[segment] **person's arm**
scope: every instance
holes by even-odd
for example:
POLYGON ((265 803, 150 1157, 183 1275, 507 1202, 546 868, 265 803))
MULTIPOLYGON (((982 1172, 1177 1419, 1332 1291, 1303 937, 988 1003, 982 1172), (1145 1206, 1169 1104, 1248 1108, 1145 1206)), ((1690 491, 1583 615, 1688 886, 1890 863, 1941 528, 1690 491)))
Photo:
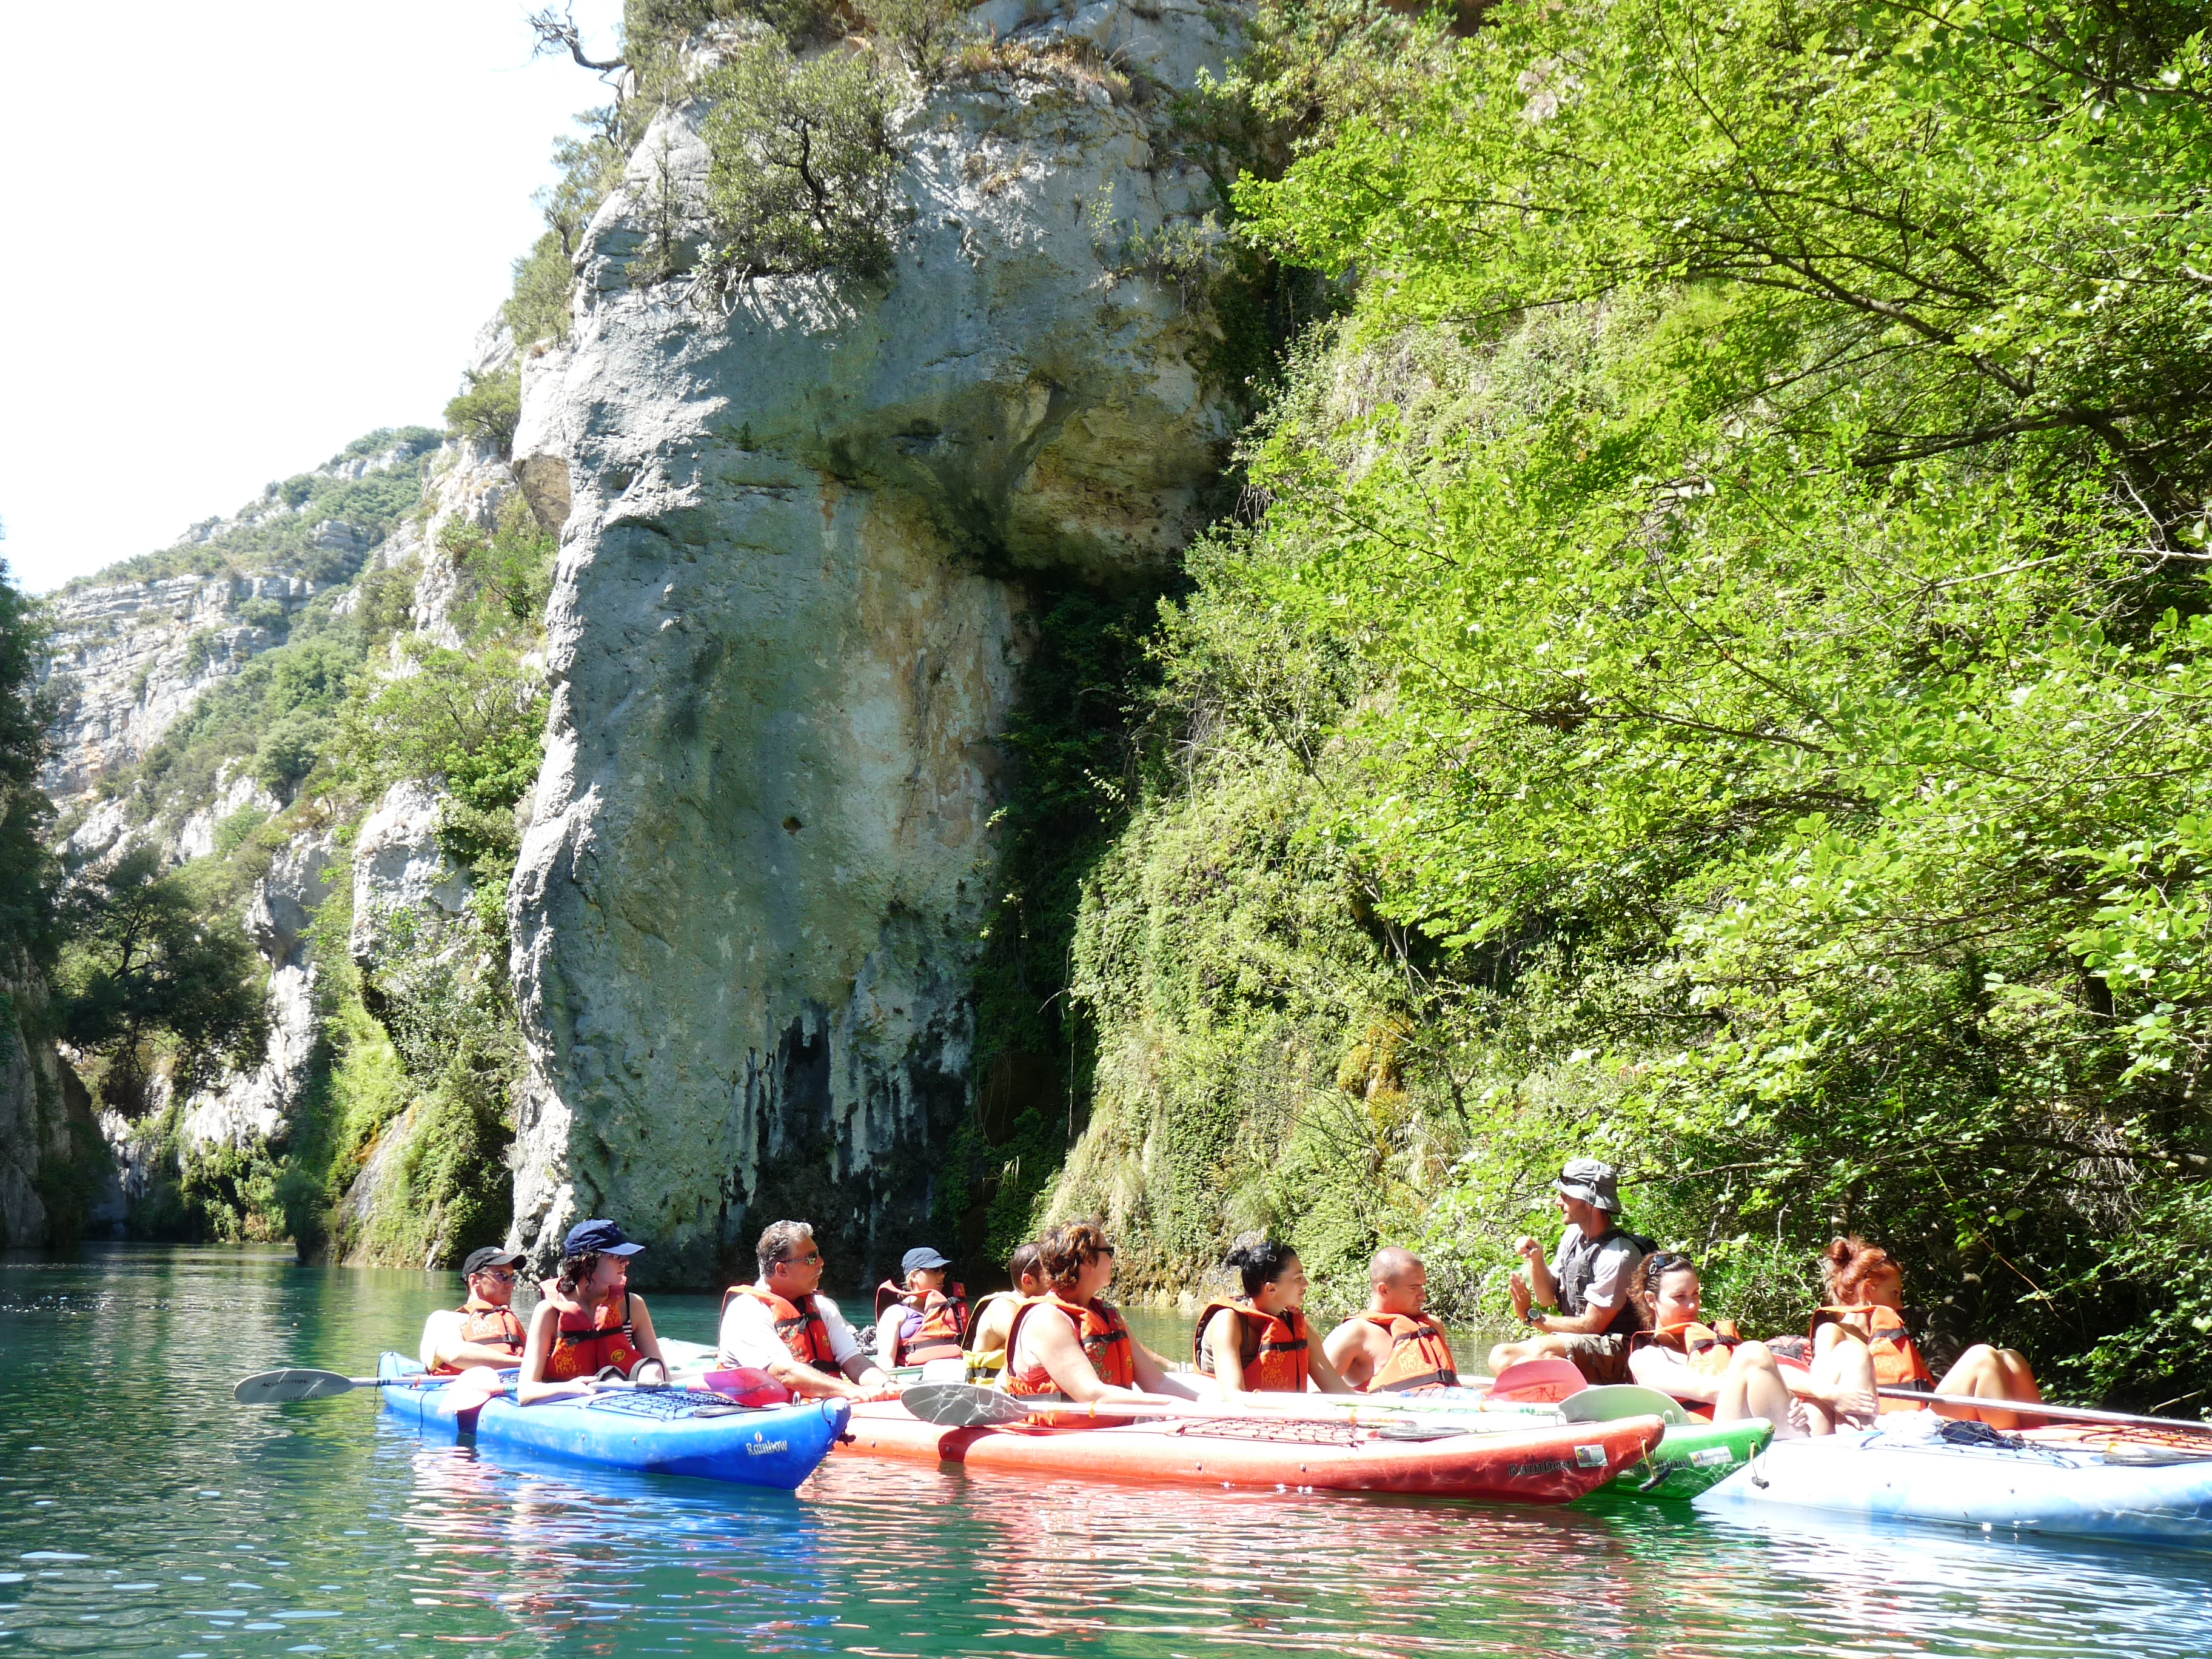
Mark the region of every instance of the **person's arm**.
POLYGON ((543 1380, 546 1362, 555 1337, 560 1310, 553 1303, 545 1300, 534 1310, 526 1344, 517 1389, 517 1402, 523 1407, 545 1401, 579 1396, 592 1392, 592 1385, 586 1380, 550 1382, 543 1380))
POLYGON ((1388 1335, 1367 1320, 1356 1317, 1340 1323, 1326 1340, 1322 1346, 1330 1364, 1352 1391, 1362 1391, 1375 1376, 1378 1365, 1367 1336, 1370 1333, 1388 1341, 1388 1335))
POLYGON ((1532 1292, 1533 1305, 1557 1306, 1559 1299, 1559 1285, 1552 1261, 1546 1257, 1538 1241, 1533 1236, 1524 1236, 1516 1243, 1516 1251, 1522 1256, 1527 1277, 1522 1282, 1525 1289, 1532 1292))
POLYGON ((875 1333, 876 1364, 887 1372, 895 1367, 898 1333, 903 1323, 906 1310, 902 1304, 894 1302, 878 1318, 875 1333))
POLYGON ((1633 1349, 1628 1361, 1630 1374, 1636 1382, 1675 1398, 1711 1403, 1718 1399, 1723 1378, 1697 1372, 1668 1348, 1649 1346, 1633 1349))
POLYGON ((1242 1333, 1239 1315, 1225 1308, 1218 1312, 1208 1324, 1204 1340, 1212 1359, 1212 1375, 1221 1393, 1225 1395, 1251 1391, 1243 1376, 1241 1347, 1242 1333))
POLYGON ((659 1364, 666 1371, 667 1363, 659 1345, 648 1307, 642 1297, 633 1295, 628 1299, 633 1347, 641 1356, 659 1364))
POLYGON ((1343 1376, 1328 1355, 1325 1343, 1309 1347, 1309 1360, 1311 1379, 1322 1393, 1347 1395, 1358 1392, 1343 1376))
POLYGON ((891 1388, 890 1380, 866 1348, 834 1301, 817 1292, 814 1303, 831 1345, 831 1357, 857 1389, 850 1397, 859 1401, 879 1397, 891 1388))
MULTIPOLYGON (((1143 1344, 1133 1340, 1133 1370, 1140 1392, 1194 1401, 1202 1397, 1197 1387, 1180 1376, 1169 1370, 1164 1361, 1143 1344)), ((1123 1391, 1109 1390, 1117 1395, 1123 1391)))
POLYGON ((1628 1280, 1642 1255, 1624 1240, 1616 1247, 1606 1249, 1599 1261, 1590 1285, 1583 1296, 1585 1308, 1580 1315, 1560 1314, 1541 1316, 1532 1328, 1558 1335, 1601 1334, 1613 1323, 1628 1294, 1628 1280))

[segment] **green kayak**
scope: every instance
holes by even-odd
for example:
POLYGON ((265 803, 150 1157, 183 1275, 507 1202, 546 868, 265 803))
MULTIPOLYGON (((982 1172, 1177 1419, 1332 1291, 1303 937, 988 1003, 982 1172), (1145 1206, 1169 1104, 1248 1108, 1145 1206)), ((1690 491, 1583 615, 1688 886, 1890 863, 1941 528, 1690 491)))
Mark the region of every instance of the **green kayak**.
POLYGON ((1696 1421, 1668 1426, 1662 1441, 1644 1460, 1627 1468, 1582 1501, 1583 1507, 1605 1507, 1657 1500, 1685 1504, 1741 1468, 1772 1440, 1772 1426, 1762 1417, 1717 1425, 1696 1421))

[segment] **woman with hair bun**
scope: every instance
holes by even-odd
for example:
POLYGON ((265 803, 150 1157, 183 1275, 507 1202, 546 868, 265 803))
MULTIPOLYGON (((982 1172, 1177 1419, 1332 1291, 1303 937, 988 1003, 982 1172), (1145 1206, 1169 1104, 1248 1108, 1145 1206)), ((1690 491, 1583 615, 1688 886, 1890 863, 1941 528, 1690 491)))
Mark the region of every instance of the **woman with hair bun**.
POLYGON ((1121 1314, 1103 1297, 1114 1272, 1114 1246, 1100 1228, 1078 1221, 1054 1229, 1040 1242, 1040 1268, 1048 1285, 1044 1294, 1017 1310, 1008 1339, 1004 1387, 1013 1395, 1060 1395, 1076 1402, 1141 1398, 1144 1393, 1194 1399, 1191 1388, 1164 1372, 1156 1357, 1134 1340, 1121 1314))
MULTIPOLYGON (((2022 1403, 2040 1402, 2040 1389, 2026 1358, 2015 1351, 1978 1344, 1967 1349, 1938 1381, 1923 1355, 1904 1306, 1902 1269, 1890 1252, 1855 1235, 1833 1240, 1823 1254, 1822 1272, 1829 1302, 1815 1311, 1811 1334, 1816 1359, 1828 1356, 1840 1342, 1858 1342, 1868 1347, 1877 1385, 2022 1403)), ((2000 1430, 2021 1426, 2022 1415, 2000 1408, 1935 1407, 1939 1415, 1982 1420, 2000 1430)), ((1911 1401, 1887 1397, 1880 1402, 1883 1412, 1916 1410, 1911 1401)))
POLYGON ((1224 1265, 1239 1274, 1243 1294, 1237 1300, 1211 1302, 1200 1315, 1193 1335, 1196 1370, 1214 1377, 1224 1395, 1251 1391, 1304 1392, 1313 1384, 1329 1393, 1353 1393, 1311 1336, 1302 1310, 1308 1282, 1297 1252, 1279 1242, 1263 1240, 1234 1249, 1224 1265))

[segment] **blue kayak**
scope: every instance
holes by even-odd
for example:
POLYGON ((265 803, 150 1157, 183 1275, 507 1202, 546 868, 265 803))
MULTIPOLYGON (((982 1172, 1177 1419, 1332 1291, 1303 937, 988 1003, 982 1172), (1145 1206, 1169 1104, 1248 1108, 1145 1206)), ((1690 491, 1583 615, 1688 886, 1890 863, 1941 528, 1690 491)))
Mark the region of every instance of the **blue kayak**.
POLYGON ((1777 1440, 1747 1465, 1694 1499, 1698 1510, 1748 1522, 1783 1511, 1813 1511, 1877 1522, 1900 1521, 1969 1527, 1979 1530, 2132 1541, 2212 1550, 2212 1442, 2169 1436, 2150 1439, 2043 1430, 2004 1435, 1962 1423, 1942 1429, 1920 1413, 1875 1427, 1811 1439, 1777 1440))
MULTIPOLYGON (((851 1408, 844 1401, 809 1401, 769 1407, 747 1407, 720 1394, 686 1389, 610 1391, 592 1397, 518 1407, 511 1399, 495 1398, 475 1411, 458 1413, 447 1400, 448 1386, 435 1383, 380 1390, 386 1411, 424 1431, 453 1437, 472 1433, 478 1444, 509 1446, 578 1462, 634 1471, 680 1474, 787 1490, 795 1488, 812 1473, 846 1429, 851 1408)), ((423 1368, 411 1357, 386 1352, 379 1363, 380 1377, 420 1376, 423 1368)))

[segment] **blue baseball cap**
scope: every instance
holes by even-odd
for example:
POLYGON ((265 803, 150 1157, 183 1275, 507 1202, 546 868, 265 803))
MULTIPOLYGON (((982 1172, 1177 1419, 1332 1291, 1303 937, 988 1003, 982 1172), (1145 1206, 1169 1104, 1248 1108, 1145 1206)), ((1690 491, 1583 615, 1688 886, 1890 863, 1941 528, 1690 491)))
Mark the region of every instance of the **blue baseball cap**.
POLYGON ((915 1271, 935 1269, 951 1266, 949 1260, 929 1247, 917 1247, 908 1251, 902 1258, 902 1273, 910 1273, 915 1271))
POLYGON ((580 1222, 570 1229, 564 1240, 563 1255, 573 1255, 590 1252, 628 1257, 641 1252, 643 1246, 629 1241, 620 1227, 611 1220, 594 1218, 580 1222))

